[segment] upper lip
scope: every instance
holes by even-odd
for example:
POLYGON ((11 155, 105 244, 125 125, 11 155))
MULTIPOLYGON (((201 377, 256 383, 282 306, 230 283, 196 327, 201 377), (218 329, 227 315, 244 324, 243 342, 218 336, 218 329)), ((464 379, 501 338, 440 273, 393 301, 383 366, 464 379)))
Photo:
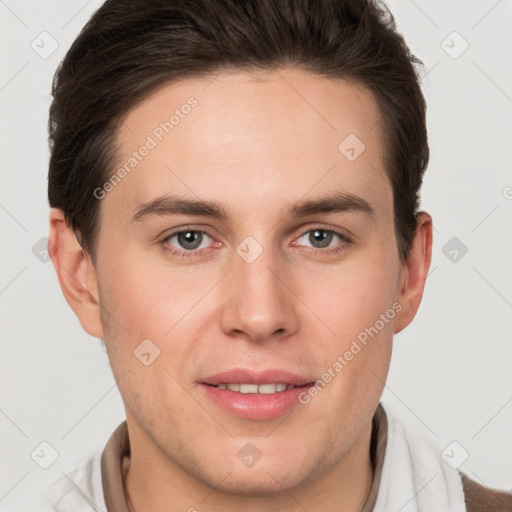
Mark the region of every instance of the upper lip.
POLYGON ((315 380, 295 374, 285 370, 277 369, 272 369, 257 371, 239 368, 220 372, 201 380, 202 383, 215 386, 219 384, 239 383, 250 384, 283 384, 299 386, 303 386, 312 382, 315 380))

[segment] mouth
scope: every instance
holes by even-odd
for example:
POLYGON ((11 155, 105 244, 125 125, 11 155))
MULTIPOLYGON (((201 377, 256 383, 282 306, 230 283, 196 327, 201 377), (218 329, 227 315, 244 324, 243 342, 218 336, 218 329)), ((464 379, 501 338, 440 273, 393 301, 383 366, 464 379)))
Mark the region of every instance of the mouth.
POLYGON ((212 404, 230 415, 253 420, 266 420, 278 417, 290 412, 300 404, 299 397, 301 393, 306 392, 308 388, 314 385, 315 379, 310 378, 282 370, 269 370, 257 372, 245 369, 237 369, 219 373, 198 382, 212 404))
POLYGON ((282 392, 291 389, 295 388, 296 386, 292 384, 279 383, 275 384, 271 383, 258 384, 240 383, 221 383, 214 387, 221 389, 227 389, 231 391, 240 393, 245 394, 263 394, 267 395, 282 392))

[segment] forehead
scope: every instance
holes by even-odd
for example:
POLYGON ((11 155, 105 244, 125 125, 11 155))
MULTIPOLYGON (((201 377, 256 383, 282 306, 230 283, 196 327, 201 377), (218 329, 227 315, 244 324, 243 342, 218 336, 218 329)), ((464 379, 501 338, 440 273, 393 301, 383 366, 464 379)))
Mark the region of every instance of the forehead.
POLYGON ((131 110, 125 117, 118 135, 119 152, 114 171, 124 166, 126 175, 107 197, 108 203, 131 214, 141 202, 148 201, 168 192, 214 201, 222 199, 223 203, 259 215, 264 211, 270 214, 276 203, 291 203, 307 196, 312 197, 335 191, 350 192, 364 197, 378 208, 389 209, 391 201, 391 189, 383 167, 383 146, 378 106, 372 94, 360 85, 343 80, 322 78, 304 71, 285 69, 257 73, 233 72, 181 81, 165 85, 131 110))

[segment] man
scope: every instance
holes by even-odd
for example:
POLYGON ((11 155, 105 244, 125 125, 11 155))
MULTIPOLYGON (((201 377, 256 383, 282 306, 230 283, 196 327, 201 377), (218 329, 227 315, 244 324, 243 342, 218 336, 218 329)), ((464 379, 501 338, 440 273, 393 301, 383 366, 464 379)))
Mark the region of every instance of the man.
POLYGON ((428 160, 425 107, 411 55, 385 7, 366 1, 246 0, 107 1, 85 26, 56 73, 50 117, 51 154, 49 183, 51 256, 65 297, 88 334, 103 340, 125 407, 126 419, 111 436, 101 456, 76 472, 73 485, 64 477, 47 491, 54 510, 163 511, 285 511, 512 510, 511 496, 483 488, 442 461, 439 448, 386 412, 379 402, 388 372, 393 336, 410 324, 419 307, 431 259, 432 218, 418 209, 419 191, 428 160))

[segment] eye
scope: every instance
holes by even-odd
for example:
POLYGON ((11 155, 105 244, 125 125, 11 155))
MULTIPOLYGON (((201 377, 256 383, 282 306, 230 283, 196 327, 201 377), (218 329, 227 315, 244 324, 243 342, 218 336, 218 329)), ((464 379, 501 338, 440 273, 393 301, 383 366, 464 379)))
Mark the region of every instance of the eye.
POLYGON ((208 234, 203 231, 195 230, 183 230, 172 234, 165 238, 164 243, 169 244, 179 252, 186 251, 184 252, 194 251, 208 247, 209 243, 208 240, 213 240, 208 234))
MULTIPOLYGON (((201 254, 203 249, 210 247, 213 241, 216 246, 220 247, 223 244, 216 242, 206 231, 191 229, 183 229, 169 235, 161 242, 165 250, 176 256, 185 257, 195 256, 201 254)), ((347 236, 335 230, 330 229, 316 228, 305 232, 291 243, 292 246, 302 245, 311 247, 313 252, 321 252, 322 254, 343 251, 351 241, 347 236)))
MULTIPOLYGON (((315 249, 322 249, 336 247, 336 243, 331 247, 331 242, 344 241, 346 246, 351 241, 344 235, 334 230, 323 229, 321 228, 317 228, 306 231, 297 240, 298 244, 308 246, 306 242, 309 242, 309 246, 315 249)), ((292 244, 297 246, 297 243, 292 244)), ((328 252, 327 250, 322 252, 328 252)))

